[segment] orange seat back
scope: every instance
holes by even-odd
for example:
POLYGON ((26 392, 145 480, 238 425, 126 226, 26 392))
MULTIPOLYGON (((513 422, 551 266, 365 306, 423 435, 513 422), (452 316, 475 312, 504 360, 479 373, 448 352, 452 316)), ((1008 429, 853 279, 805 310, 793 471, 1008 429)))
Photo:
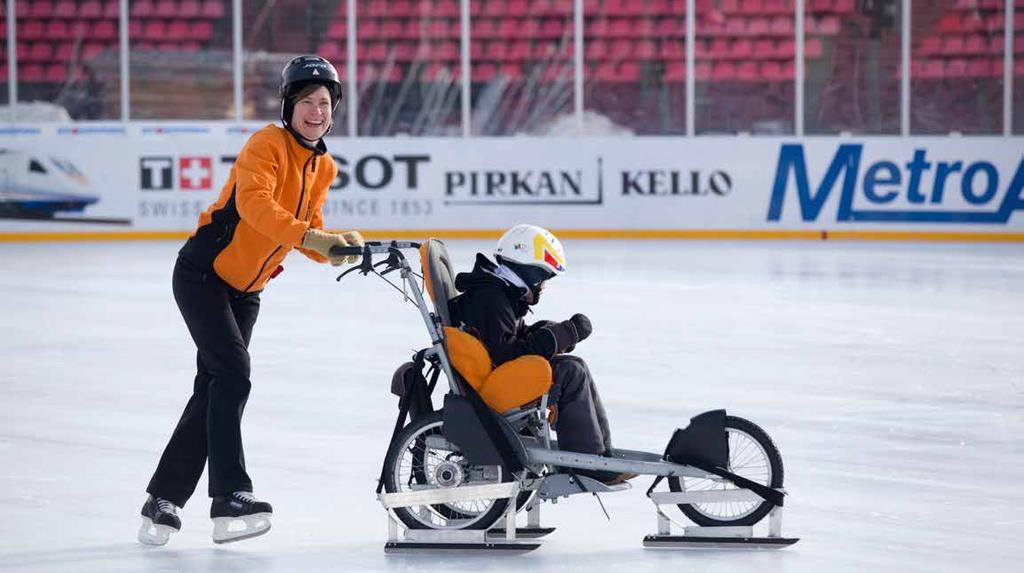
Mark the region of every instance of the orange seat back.
POLYGON ((548 391, 552 383, 552 374, 550 363, 539 355, 526 355, 502 364, 496 369, 492 369, 492 362, 486 347, 475 337, 463 331, 450 327, 444 327, 449 358, 453 367, 477 392, 488 406, 498 412, 504 412, 524 405, 539 398, 548 391))

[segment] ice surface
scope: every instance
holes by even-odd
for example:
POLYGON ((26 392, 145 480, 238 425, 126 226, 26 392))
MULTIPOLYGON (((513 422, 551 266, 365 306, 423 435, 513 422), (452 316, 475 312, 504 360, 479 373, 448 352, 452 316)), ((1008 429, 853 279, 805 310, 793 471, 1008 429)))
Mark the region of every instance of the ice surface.
MULTIPOLYGON (((633 491, 603 496, 612 521, 586 495, 543 507, 543 524, 558 527, 539 550, 525 556, 385 556, 385 515, 372 493, 397 408, 389 387, 392 370, 428 341, 415 309, 381 281, 353 276, 335 284, 333 271, 293 254, 265 294, 252 346, 254 386, 244 424, 247 463, 258 495, 275 504, 274 528, 264 537, 224 547, 213 545, 204 480, 182 513, 183 529, 163 548, 142 547, 134 539, 147 480, 190 392, 195 351, 170 295, 170 273, 178 243, 0 244, 0 569, 14 571, 643 571, 1018 571, 1023 527, 1024 251, 1020 245, 837 243, 594 242, 569 240, 569 273, 550 284, 537 317, 563 318, 580 311, 592 317, 596 334, 577 349, 590 363, 609 409, 617 446, 660 451, 673 430, 701 411, 722 406, 763 426, 776 439, 785 462, 788 497, 783 533, 803 540, 780 552, 674 552, 642 549, 641 539, 657 527, 653 506, 642 495, 650 479, 637 479, 633 491)), ((465 269, 485 242, 449 242, 456 266, 465 269)))

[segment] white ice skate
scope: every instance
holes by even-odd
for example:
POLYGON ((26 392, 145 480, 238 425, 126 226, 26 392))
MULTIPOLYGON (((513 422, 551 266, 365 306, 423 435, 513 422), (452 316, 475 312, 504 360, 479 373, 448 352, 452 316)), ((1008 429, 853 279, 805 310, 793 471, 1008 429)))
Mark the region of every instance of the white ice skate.
POLYGON ((270 504, 259 500, 250 492, 238 491, 229 496, 219 496, 214 498, 211 507, 211 517, 214 523, 213 540, 217 544, 232 542, 259 536, 266 533, 271 528, 270 517, 272 513, 272 508, 270 504))

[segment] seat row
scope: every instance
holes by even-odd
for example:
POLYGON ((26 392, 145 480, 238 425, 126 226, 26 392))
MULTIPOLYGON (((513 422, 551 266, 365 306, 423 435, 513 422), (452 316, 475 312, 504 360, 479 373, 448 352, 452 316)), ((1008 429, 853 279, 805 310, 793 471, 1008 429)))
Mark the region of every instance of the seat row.
MULTIPOLYGON (((115 41, 119 36, 119 28, 116 21, 108 20, 100 20, 93 22, 82 20, 75 21, 51 20, 44 25, 42 20, 30 20, 19 25, 17 34, 18 40, 57 40, 77 38, 102 41, 115 41)), ((205 42, 212 38, 214 29, 212 21, 206 20, 189 21, 183 20, 168 21, 153 19, 144 21, 134 19, 129 22, 129 37, 144 37, 156 41, 178 41, 185 40, 205 42)), ((0 26, 0 38, 7 38, 7 29, 0 26)))
MULTIPOLYGON (((21 0, 16 3, 16 14, 18 18, 53 19, 73 20, 78 19, 118 19, 120 12, 120 0, 108 0, 104 3, 98 0, 86 0, 82 2, 71 0, 35 0, 29 1, 21 0)), ((131 17, 176 19, 181 18, 197 18, 216 19, 226 15, 225 0, 160 0, 156 1, 146 0, 132 0, 129 4, 131 17)))

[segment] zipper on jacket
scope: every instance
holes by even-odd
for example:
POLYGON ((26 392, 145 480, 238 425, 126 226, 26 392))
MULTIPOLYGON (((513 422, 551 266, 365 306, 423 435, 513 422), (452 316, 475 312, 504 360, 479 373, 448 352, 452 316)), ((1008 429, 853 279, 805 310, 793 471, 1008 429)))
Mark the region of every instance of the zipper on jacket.
MULTIPOLYGON (((305 176, 306 170, 312 160, 316 157, 315 151, 306 161, 303 166, 301 174, 302 184, 298 203, 294 217, 298 220, 306 189, 306 181, 305 176)), ((263 262, 258 273, 250 283, 242 290, 247 292, 258 279, 262 276, 267 264, 280 249, 281 251, 281 246, 278 246, 263 262)), ((315 162, 314 169, 315 171, 315 162)))

